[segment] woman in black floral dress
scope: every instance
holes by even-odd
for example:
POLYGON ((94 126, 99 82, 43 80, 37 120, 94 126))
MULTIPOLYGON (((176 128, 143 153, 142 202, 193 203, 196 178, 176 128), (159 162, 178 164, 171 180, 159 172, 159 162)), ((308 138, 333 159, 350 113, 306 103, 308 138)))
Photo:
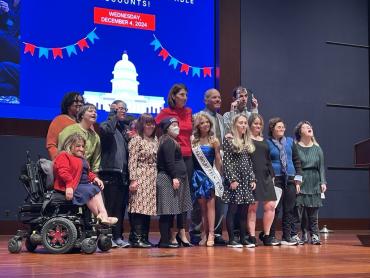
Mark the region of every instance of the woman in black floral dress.
POLYGON ((239 114, 233 118, 231 132, 232 136, 226 136, 223 144, 224 158, 224 170, 226 182, 226 187, 222 199, 226 203, 228 204, 228 210, 226 220, 229 239, 228 247, 255 247, 245 239, 246 233, 246 219, 249 204, 254 202, 253 191, 256 186, 255 177, 253 171, 250 155, 255 149, 250 137, 248 127, 247 118, 244 114, 239 114), (239 219, 240 227, 240 244, 234 238, 234 220, 236 212, 240 215, 239 219))

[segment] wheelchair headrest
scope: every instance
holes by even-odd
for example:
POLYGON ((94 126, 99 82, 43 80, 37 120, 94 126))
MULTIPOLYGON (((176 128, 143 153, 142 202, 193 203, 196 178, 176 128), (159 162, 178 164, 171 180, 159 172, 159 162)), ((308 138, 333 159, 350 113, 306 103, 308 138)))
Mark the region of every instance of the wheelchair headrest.
POLYGON ((54 178, 53 173, 53 162, 49 160, 44 158, 40 158, 39 161, 39 163, 40 167, 46 176, 45 185, 45 189, 48 190, 52 189, 53 187, 54 178))

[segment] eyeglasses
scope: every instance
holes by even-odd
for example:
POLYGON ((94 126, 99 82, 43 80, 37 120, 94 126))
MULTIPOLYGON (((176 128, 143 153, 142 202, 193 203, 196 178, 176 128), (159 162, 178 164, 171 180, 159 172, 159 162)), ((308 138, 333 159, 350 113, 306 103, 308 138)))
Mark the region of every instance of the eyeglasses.
POLYGON ((72 102, 75 104, 77 105, 75 106, 80 106, 84 105, 84 101, 79 99, 77 99, 72 102))
POLYGON ((126 112, 129 110, 125 107, 117 107, 117 110, 126 112))

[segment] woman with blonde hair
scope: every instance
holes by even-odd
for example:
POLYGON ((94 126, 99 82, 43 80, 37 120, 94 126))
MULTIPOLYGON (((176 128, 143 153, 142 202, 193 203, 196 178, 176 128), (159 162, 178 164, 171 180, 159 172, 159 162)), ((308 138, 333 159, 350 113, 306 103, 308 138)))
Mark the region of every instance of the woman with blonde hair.
POLYGON ((103 201, 101 192, 104 188, 103 182, 91 171, 88 163, 85 157, 85 149, 86 141, 83 135, 77 133, 73 133, 66 138, 62 146, 62 150, 57 156, 54 161, 54 189, 65 194, 67 200, 72 200, 73 204, 82 206, 86 204, 93 214, 104 224, 111 225, 117 223, 118 219, 114 217, 108 217, 106 209, 103 201))
POLYGON ((250 154, 254 152, 255 148, 251 139, 248 128, 247 117, 242 114, 238 114, 232 119, 231 135, 226 136, 223 143, 224 159, 223 161, 224 171, 227 186, 225 188, 222 198, 224 202, 228 204, 228 210, 226 220, 229 239, 228 247, 253 247, 256 246, 246 239, 246 222, 248 207, 248 205, 254 202, 253 190, 256 188, 256 182, 251 160, 250 154), (239 214, 240 232, 240 244, 234 237, 234 220, 236 212, 239 214))
POLYGON ((193 188, 193 193, 194 197, 199 204, 201 209, 202 221, 203 229, 202 238, 198 245, 205 245, 210 247, 214 246, 215 209, 215 191, 218 196, 221 196, 219 188, 222 188, 222 180, 220 175, 221 167, 220 142, 214 135, 212 130, 213 126, 211 119, 206 113, 199 113, 194 120, 194 125, 192 141, 192 150, 194 158, 194 171, 191 184, 193 188))

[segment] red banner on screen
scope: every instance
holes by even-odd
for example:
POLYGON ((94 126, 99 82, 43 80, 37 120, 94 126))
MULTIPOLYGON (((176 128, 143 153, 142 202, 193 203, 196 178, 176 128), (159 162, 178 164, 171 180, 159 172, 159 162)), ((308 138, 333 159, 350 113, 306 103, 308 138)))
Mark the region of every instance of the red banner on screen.
POLYGON ((131 12, 126 11, 109 9, 96 7, 94 9, 94 23, 97 24, 109 25, 130 28, 148 30, 155 31, 155 15, 131 12))

